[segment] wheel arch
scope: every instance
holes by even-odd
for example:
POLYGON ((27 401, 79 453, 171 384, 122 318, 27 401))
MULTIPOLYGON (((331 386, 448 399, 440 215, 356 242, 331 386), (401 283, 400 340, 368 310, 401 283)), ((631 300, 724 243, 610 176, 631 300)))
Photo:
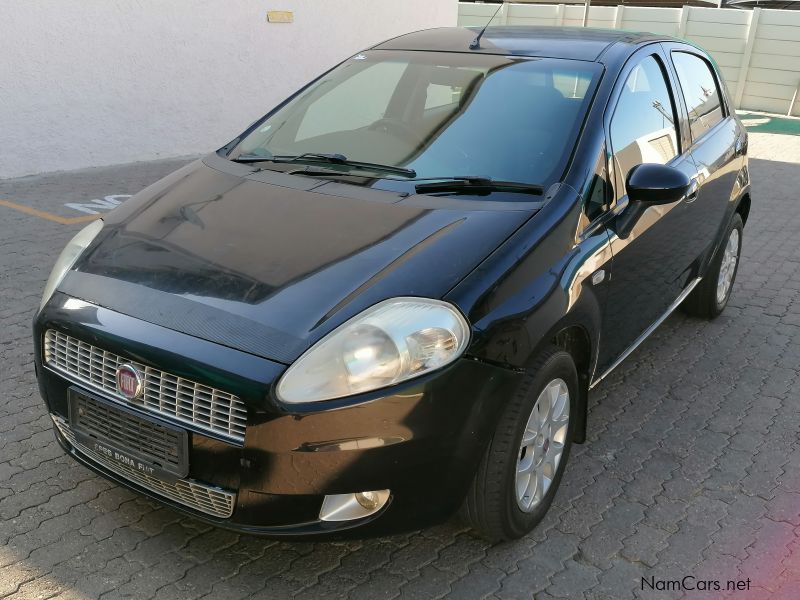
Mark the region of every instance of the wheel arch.
POLYGON ((741 216, 743 224, 746 225, 750 211, 751 205, 751 198, 749 190, 742 196, 737 205, 735 212, 741 216))
POLYGON ((586 440, 589 384, 595 357, 591 336, 588 331, 583 325, 571 324, 559 329, 549 340, 552 344, 570 354, 575 364, 578 375, 579 387, 576 410, 574 416, 576 420, 573 430, 573 442, 582 443, 586 440))
POLYGON ((574 413, 575 425, 573 429, 573 443, 583 443, 586 438, 589 386, 597 359, 597 355, 599 347, 599 314, 595 315, 595 319, 577 319, 575 315, 570 314, 560 321, 545 335, 540 338, 539 342, 530 354, 527 364, 534 360, 549 346, 554 346, 570 354, 575 364, 578 377, 579 388, 576 409, 574 413))

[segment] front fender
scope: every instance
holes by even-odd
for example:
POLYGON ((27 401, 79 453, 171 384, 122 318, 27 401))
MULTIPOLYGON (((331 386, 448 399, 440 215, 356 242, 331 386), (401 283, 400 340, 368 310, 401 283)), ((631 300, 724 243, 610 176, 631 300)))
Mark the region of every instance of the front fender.
POLYGON ((586 223, 579 203, 563 199, 563 203, 547 205, 552 209, 537 214, 448 296, 468 314, 475 333, 469 353, 476 358, 520 370, 528 368, 547 345, 556 344, 571 353, 578 369, 580 392, 576 409, 573 441, 580 443, 585 441, 589 383, 593 378, 598 358, 602 315, 610 279, 612 257, 609 236, 604 226, 595 227, 580 235, 575 232, 586 223))
POLYGON ((590 348, 589 371, 593 370, 596 362, 602 309, 611 267, 611 250, 605 228, 596 228, 588 235, 576 237, 576 230, 581 222, 580 205, 563 198, 556 198, 491 255, 481 266, 448 294, 447 298, 459 306, 469 318, 475 333, 469 354, 480 359, 519 369, 527 367, 545 344, 551 343, 558 332, 569 327, 579 327, 586 332, 590 348))
POLYGON ((600 325, 607 283, 610 279, 611 253, 607 231, 600 227, 583 236, 576 236, 576 230, 583 221, 577 193, 570 189, 571 193, 554 199, 521 228, 474 272, 448 294, 448 299, 458 305, 467 315, 476 333, 469 351, 473 357, 523 370, 533 361, 544 345, 552 343, 559 332, 575 326, 585 332, 590 347, 585 376, 591 376, 597 359, 600 325))

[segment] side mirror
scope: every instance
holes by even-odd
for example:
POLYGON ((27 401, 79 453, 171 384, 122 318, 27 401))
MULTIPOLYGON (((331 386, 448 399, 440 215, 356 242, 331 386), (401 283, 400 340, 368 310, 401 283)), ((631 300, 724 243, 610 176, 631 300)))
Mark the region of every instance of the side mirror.
POLYGON ((630 201, 652 205, 666 204, 676 202, 685 196, 691 185, 691 179, 683 172, 670 166, 654 163, 644 163, 634 167, 629 171, 626 181, 626 191, 630 201))
POLYGON ((618 237, 622 239, 627 238, 636 223, 649 206, 668 204, 679 201, 689 193, 693 185, 691 179, 682 171, 666 165, 654 163, 644 163, 634 167, 629 171, 626 181, 626 190, 628 197, 629 205, 617 219, 616 228, 618 237))

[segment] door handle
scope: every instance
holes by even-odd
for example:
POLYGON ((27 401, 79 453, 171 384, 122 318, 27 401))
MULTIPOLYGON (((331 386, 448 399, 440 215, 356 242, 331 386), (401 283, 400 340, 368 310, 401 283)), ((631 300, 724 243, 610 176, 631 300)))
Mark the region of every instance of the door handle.
POLYGON ((684 203, 689 204, 695 201, 698 197, 699 185, 696 178, 693 178, 690 183, 690 185, 684 197, 684 203))

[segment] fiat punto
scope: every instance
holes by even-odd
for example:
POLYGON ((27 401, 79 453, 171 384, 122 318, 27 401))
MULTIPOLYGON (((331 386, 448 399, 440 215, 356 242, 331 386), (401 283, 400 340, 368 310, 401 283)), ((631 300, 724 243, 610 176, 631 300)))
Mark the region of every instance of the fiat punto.
POLYGON ((750 203, 746 137, 718 69, 705 52, 685 42, 649 34, 586 29, 489 27, 478 40, 475 30, 448 27, 401 36, 352 56, 290 97, 222 148, 155 183, 73 237, 55 265, 34 323, 36 373, 59 442, 68 454, 103 476, 182 511, 219 525, 269 536, 368 536, 424 527, 457 512, 489 539, 512 539, 528 533, 547 512, 566 467, 571 445, 585 441, 588 392, 620 363, 677 307, 705 319, 719 315, 730 298, 750 203))

